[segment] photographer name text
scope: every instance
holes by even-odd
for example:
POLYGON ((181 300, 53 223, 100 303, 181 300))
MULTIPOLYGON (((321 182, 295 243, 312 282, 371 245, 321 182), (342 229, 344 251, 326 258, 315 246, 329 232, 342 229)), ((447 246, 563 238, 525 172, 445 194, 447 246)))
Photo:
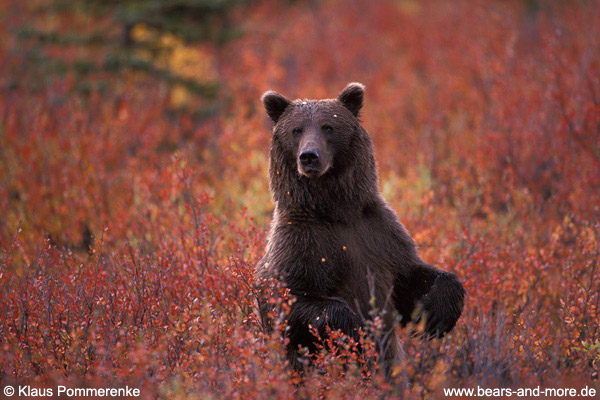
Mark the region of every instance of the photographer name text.
POLYGON ((90 397, 94 398, 99 397, 139 397, 141 393, 139 388, 133 388, 128 386, 117 388, 76 388, 59 385, 55 388, 49 387, 34 387, 27 384, 22 386, 5 386, 1 392, 8 397, 16 396, 25 398, 30 397, 34 398, 45 397, 63 396, 70 397, 90 397))

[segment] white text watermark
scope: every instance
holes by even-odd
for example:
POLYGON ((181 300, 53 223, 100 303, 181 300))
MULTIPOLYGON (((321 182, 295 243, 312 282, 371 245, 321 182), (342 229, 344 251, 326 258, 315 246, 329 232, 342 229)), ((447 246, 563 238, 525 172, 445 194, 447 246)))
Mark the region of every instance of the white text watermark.
POLYGON ((93 398, 104 397, 110 398, 113 397, 130 397, 135 398, 141 395, 140 389, 127 386, 118 388, 76 388, 59 385, 55 387, 36 387, 28 385, 24 385, 12 386, 8 385, 3 388, 2 393, 7 397, 29 398, 52 397, 56 396, 80 398, 87 397, 93 398))
POLYGON ((529 398, 536 397, 545 398, 550 397, 554 398, 589 397, 595 397, 598 392, 595 388, 586 386, 580 389, 572 388, 535 387, 521 388, 486 388, 478 386, 475 388, 444 388, 443 391, 445 397, 483 397, 487 398, 494 397, 525 397, 529 398))

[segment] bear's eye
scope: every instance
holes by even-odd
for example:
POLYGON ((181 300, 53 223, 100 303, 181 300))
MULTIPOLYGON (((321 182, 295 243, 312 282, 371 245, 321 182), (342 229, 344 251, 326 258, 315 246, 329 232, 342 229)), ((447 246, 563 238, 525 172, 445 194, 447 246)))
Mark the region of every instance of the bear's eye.
POLYGON ((294 128, 292 132, 295 135, 301 134, 303 130, 303 128, 299 127, 295 128, 294 128))
POLYGON ((322 126, 322 130, 328 133, 332 133, 333 131, 333 127, 329 125, 326 124, 322 126))

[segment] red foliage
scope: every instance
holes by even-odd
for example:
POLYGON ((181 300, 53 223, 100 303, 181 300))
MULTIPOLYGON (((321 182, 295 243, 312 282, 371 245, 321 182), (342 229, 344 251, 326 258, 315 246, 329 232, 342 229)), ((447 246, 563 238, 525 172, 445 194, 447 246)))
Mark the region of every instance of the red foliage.
MULTIPOLYGON (((222 89, 219 112, 201 121, 184 112, 168 112, 169 88, 133 71, 117 78, 102 72, 83 77, 70 68, 62 75, 43 70, 29 57, 36 52, 43 53, 45 62, 80 58, 78 47, 50 45, 42 49, 14 33, 26 19, 63 31, 104 29, 109 39, 120 33, 111 20, 91 22, 78 15, 41 16, 22 4, 0 4, 0 14, 15 17, 0 25, 0 87, 0 384, 27 383, 39 388, 64 383, 81 386, 136 386, 147 397, 292 398, 297 391, 309 397, 360 398, 401 395, 402 388, 389 386, 370 365, 374 349, 366 337, 358 354, 346 338, 334 336, 315 360, 316 366, 301 380, 287 369, 280 333, 264 334, 256 317, 252 270, 262 254, 271 205, 266 176, 269 126, 258 101, 261 91, 274 88, 291 96, 332 97, 350 80, 367 84, 364 124, 374 138, 384 194, 420 245, 424 259, 459 275, 468 290, 466 309, 456 329, 444 340, 425 341, 407 331, 402 334, 407 358, 394 373, 410 381, 405 396, 411 399, 439 395, 444 386, 598 385, 600 352, 600 9, 597 2, 541 3, 532 9, 517 1, 425 2, 400 1, 346 2, 335 0, 319 3, 262 1, 244 8, 235 18, 245 32, 240 38, 208 50, 215 58, 222 89), (108 89, 75 90, 80 82, 102 82, 108 89)), ((84 56, 97 63, 105 55, 99 47, 84 56)))

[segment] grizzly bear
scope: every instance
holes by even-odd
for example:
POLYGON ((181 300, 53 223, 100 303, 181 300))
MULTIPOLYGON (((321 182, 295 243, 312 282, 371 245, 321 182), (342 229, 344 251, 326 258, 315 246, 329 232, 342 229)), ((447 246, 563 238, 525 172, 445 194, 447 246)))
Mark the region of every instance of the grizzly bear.
MULTIPOLYGON (((287 359, 295 369, 301 370, 299 347, 305 347, 314 352, 316 339, 309 329, 309 323, 324 338, 329 328, 355 337, 375 307, 384 320, 383 334, 376 341, 385 373, 388 377, 400 351, 394 328, 398 320, 403 327, 413 319, 425 319, 425 331, 432 336, 441 337, 453 328, 462 312, 465 290, 455 274, 441 271, 423 261, 418 255, 415 243, 396 215, 385 202, 379 190, 377 167, 370 137, 359 121, 359 113, 363 105, 364 85, 351 82, 336 99, 318 100, 291 100, 273 91, 264 92, 262 102, 274 126, 271 138, 269 180, 275 207, 265 255, 258 265, 256 273, 259 283, 272 279, 280 281, 295 298, 287 315, 287 359)), ((265 325, 269 325, 267 300, 259 298, 259 309, 265 325)))

